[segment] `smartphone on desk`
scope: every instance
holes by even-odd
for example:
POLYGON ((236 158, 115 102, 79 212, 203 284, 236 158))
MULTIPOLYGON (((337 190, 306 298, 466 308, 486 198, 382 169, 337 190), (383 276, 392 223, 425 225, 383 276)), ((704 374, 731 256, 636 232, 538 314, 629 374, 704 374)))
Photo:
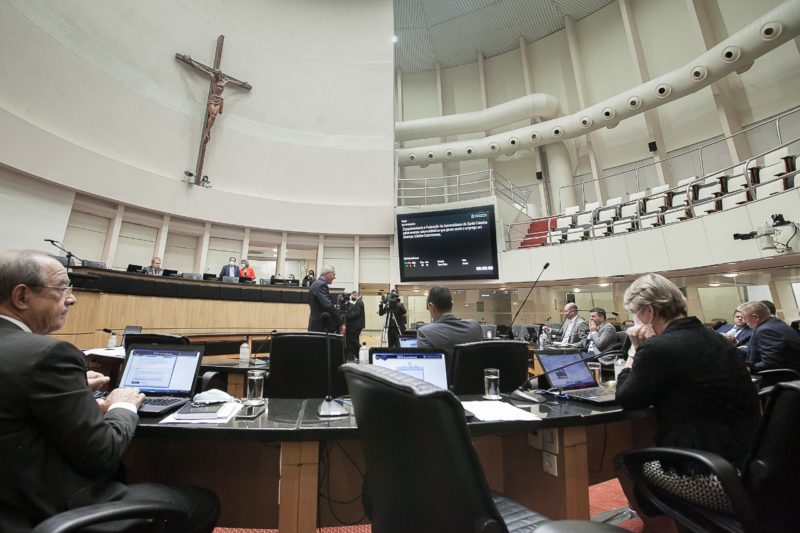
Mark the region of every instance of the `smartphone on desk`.
POLYGON ((251 420, 259 417, 266 409, 266 405, 260 405, 250 406, 244 405, 239 411, 236 416, 237 419, 246 419, 251 420))

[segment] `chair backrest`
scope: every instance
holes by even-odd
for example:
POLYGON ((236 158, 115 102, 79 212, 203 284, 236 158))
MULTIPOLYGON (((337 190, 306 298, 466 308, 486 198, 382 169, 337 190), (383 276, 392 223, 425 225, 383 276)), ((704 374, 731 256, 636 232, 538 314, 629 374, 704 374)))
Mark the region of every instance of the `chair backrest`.
POLYGON ((471 443, 462 406, 452 393, 412 377, 379 366, 347 364, 342 367, 350 393, 366 462, 366 470, 363 491, 364 507, 375 533, 440 532, 471 533, 481 531, 508 531, 493 502, 477 455, 471 443))
POLYGON ((797 498, 797 484, 800 474, 800 381, 780 383, 776 385, 768 402, 755 441, 745 465, 743 474, 745 485, 764 531, 788 531, 796 528, 800 521, 800 509, 797 498))
POLYGON ((176 345, 189 344, 190 342, 188 338, 184 336, 169 334, 139 333, 129 333, 124 336, 124 347, 127 354, 127 352, 129 347, 134 344, 159 344, 176 345))
POLYGON ((529 355, 528 344, 524 342, 495 340, 461 344, 454 346, 453 359, 453 373, 449 388, 456 394, 482 394, 484 390, 484 368, 496 368, 500 370, 500 392, 510 392, 521 386, 528 377, 529 355))
POLYGON ((324 398, 328 393, 328 372, 327 347, 330 342, 332 396, 336 397, 346 394, 346 388, 342 374, 337 370, 344 362, 344 336, 314 332, 287 332, 273 334, 271 343, 270 370, 265 386, 265 397, 270 398, 324 398))

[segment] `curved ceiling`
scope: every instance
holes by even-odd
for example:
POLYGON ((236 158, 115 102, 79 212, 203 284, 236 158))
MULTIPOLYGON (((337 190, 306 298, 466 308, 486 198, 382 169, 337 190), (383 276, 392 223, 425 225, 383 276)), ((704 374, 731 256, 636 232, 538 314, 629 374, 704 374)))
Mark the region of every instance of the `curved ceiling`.
POLYGON ((530 42, 540 39, 564 28, 564 16, 568 15, 577 20, 589 15, 614 2, 614 0, 394 0, 396 47, 396 65, 404 73, 434 70, 437 62, 443 67, 451 67, 476 61, 478 51, 485 56, 490 57, 518 48, 520 36, 530 42))

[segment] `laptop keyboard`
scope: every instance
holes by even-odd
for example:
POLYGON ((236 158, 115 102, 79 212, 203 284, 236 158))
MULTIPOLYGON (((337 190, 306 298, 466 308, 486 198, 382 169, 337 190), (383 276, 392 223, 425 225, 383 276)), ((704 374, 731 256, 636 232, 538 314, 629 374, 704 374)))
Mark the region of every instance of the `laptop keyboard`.
POLYGON ((159 406, 167 406, 175 404, 185 400, 182 398, 162 398, 156 397, 152 398, 150 397, 146 397, 142 405, 159 406))
POLYGON ((615 396, 615 391, 610 389, 599 387, 595 388, 572 390, 568 391, 569 395, 572 396, 582 398, 589 398, 601 396, 615 396))

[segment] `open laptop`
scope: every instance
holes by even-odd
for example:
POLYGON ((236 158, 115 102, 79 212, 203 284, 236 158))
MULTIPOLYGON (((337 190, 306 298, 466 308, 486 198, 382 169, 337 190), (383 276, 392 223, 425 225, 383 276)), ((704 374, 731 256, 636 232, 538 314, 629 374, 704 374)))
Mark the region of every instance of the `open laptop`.
POLYGON ((388 368, 420 379, 443 389, 448 389, 445 356, 444 352, 432 350, 418 350, 414 348, 382 348, 372 347, 369 352, 371 364, 388 368))
POLYGON ((615 389, 599 386, 582 356, 579 352, 552 354, 541 354, 537 352, 535 355, 543 371, 544 375, 552 387, 558 389, 569 398, 599 404, 609 404, 615 402, 615 389))
POLYGON ((399 339, 400 347, 407 348, 417 348, 417 339, 416 334, 413 335, 401 335, 399 339))
POLYGON ((194 390, 203 354, 203 345, 144 345, 134 344, 129 347, 119 387, 137 388, 147 396, 139 409, 141 415, 158 416, 174 410, 191 400, 194 390))

